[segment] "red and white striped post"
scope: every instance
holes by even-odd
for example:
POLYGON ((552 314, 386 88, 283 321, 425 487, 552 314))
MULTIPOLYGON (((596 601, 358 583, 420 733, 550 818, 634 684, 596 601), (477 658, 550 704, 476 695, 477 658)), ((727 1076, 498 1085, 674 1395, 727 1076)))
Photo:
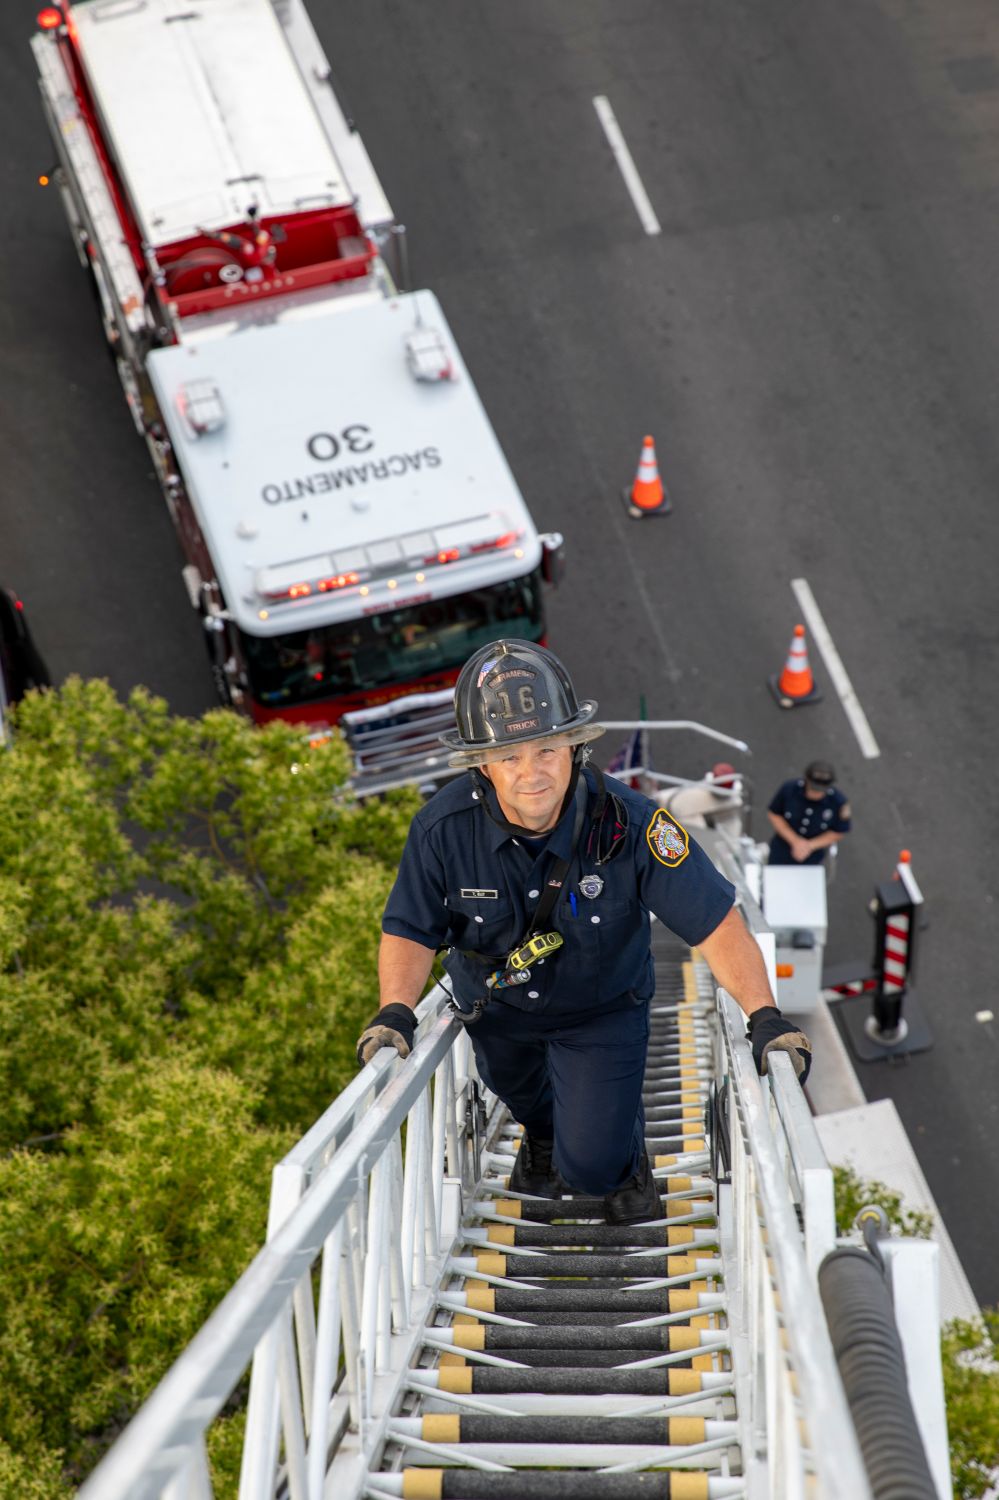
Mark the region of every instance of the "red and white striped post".
POLYGON ((908 850, 902 850, 892 881, 878 887, 875 902, 875 914, 877 926, 877 949, 875 962, 878 978, 872 1013, 865 1028, 870 1038, 887 1046, 901 1042, 909 1030, 901 1013, 913 966, 916 911, 922 903, 922 896, 911 870, 911 856, 908 850))

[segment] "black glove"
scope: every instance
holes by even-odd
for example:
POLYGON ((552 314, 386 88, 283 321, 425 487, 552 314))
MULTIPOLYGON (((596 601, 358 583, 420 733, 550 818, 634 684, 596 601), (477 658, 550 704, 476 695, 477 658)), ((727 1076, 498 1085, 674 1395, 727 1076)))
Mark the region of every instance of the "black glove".
POLYGON ((753 1012, 748 1019, 748 1033, 756 1066, 761 1076, 766 1074, 767 1055, 774 1049, 786 1051, 789 1055, 800 1083, 805 1086, 811 1065, 812 1047, 806 1035, 783 1017, 779 1009, 774 1006, 759 1009, 753 1012))
POLYGON ((356 1055, 359 1066, 365 1066, 382 1047, 394 1047, 402 1058, 408 1057, 412 1051, 417 1023, 413 1009, 401 1003, 392 1003, 383 1007, 367 1025, 358 1041, 356 1055))

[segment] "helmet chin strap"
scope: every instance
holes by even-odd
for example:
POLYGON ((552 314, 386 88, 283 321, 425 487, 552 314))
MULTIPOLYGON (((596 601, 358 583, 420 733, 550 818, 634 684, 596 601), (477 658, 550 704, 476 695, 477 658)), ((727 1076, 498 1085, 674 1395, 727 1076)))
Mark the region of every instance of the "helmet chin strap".
POLYGON ((491 781, 478 766, 470 769, 470 775, 479 794, 479 801, 492 821, 509 834, 531 839, 545 836, 554 829, 565 813, 574 796, 582 767, 588 759, 589 749, 588 745, 576 745, 573 749, 570 779, 559 811, 550 828, 546 830, 529 829, 507 819, 503 814, 497 794, 496 799, 497 813, 492 810, 488 793, 497 791, 491 781))

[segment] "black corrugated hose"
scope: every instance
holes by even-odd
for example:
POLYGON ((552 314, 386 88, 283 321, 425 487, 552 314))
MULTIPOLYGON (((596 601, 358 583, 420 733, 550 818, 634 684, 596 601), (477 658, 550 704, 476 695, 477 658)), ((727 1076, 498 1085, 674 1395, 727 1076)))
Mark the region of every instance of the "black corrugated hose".
POLYGON ((908 1391, 904 1356, 883 1266, 867 1250, 846 1246, 833 1251, 823 1260, 818 1273, 819 1287, 835 1354, 875 1500, 939 1500, 908 1391))

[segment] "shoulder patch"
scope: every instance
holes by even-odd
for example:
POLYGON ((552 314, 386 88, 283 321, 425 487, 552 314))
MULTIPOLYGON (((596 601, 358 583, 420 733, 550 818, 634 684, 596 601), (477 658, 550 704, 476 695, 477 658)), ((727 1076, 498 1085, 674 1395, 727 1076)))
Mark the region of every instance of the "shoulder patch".
POLYGON ((845 801, 840 805, 838 812, 839 818, 847 819, 851 819, 851 808, 849 802, 845 801))
POLYGON ((662 809, 658 809, 653 816, 646 830, 646 840, 653 855, 659 862, 669 867, 678 866, 689 854, 689 837, 685 829, 662 809))

